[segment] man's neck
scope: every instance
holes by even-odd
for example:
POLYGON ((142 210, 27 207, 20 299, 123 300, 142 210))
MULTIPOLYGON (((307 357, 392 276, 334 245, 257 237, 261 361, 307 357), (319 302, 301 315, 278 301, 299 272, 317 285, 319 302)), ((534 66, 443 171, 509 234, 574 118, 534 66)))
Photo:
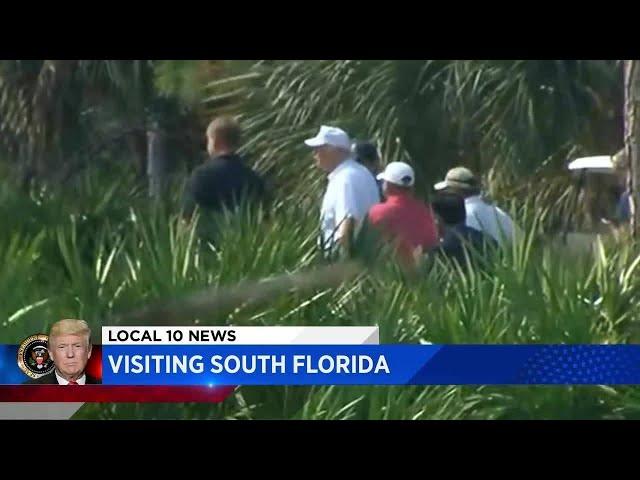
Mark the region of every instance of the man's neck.
POLYGON ((228 149, 222 149, 214 151, 210 158, 213 158, 223 156, 227 156, 232 155, 236 153, 234 150, 228 149))
POLYGON ((349 156, 348 155, 343 158, 339 160, 334 164, 333 168, 326 173, 330 175, 337 170, 340 165, 341 165, 351 157, 349 156))
POLYGON ((55 369, 56 374, 67 381, 76 381, 84 375, 84 373, 81 373, 77 375, 73 376, 71 376, 64 374, 57 369, 55 369))
POLYGON ((404 198, 411 197, 413 193, 409 190, 395 190, 393 191, 388 191, 385 195, 387 199, 400 198, 404 198))

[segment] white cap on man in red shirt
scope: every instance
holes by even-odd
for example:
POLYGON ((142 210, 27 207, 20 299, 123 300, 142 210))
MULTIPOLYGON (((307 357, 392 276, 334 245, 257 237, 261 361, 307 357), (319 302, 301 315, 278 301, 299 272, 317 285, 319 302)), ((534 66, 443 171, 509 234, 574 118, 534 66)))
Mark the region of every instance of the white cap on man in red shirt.
POLYGON ((410 187, 414 185, 415 181, 415 176, 413 168, 409 165, 403 162, 392 162, 388 164, 383 172, 377 175, 376 179, 385 181, 401 187, 410 187))

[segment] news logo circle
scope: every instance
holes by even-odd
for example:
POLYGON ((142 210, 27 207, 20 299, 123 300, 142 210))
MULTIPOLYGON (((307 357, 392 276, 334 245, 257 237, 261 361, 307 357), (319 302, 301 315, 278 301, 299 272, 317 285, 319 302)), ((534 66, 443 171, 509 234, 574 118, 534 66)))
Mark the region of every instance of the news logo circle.
POLYGON ((37 334, 26 338, 20 345, 17 356, 17 362, 20 369, 28 376, 35 379, 39 378, 51 372, 54 368, 54 364, 47 349, 48 341, 48 336, 43 334, 37 334))

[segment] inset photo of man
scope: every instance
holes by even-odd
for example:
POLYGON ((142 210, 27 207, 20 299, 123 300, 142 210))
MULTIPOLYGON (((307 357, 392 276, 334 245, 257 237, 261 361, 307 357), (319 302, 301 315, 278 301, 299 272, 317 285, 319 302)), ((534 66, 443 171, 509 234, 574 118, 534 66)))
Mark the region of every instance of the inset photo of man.
POLYGON ((100 384, 100 380, 92 377, 85 372, 86 367, 92 353, 91 331, 86 321, 74 319, 63 319, 53 324, 48 337, 48 354, 54 365, 54 369, 49 373, 38 378, 25 382, 29 384, 73 385, 100 384))

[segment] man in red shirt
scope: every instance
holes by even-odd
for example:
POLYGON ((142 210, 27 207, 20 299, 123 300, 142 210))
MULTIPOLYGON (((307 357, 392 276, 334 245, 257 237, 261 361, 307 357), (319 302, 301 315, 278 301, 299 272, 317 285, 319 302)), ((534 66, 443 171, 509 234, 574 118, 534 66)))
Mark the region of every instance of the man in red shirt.
POLYGON ((413 191, 415 180, 415 175, 412 167, 403 162, 391 162, 377 178, 383 181, 383 191, 386 198, 386 202, 373 205, 368 214, 368 220, 370 224, 380 231, 385 239, 395 245, 397 254, 402 263, 408 266, 415 266, 416 262, 422 253, 438 245, 439 239, 433 212, 429 206, 415 197, 413 191))

